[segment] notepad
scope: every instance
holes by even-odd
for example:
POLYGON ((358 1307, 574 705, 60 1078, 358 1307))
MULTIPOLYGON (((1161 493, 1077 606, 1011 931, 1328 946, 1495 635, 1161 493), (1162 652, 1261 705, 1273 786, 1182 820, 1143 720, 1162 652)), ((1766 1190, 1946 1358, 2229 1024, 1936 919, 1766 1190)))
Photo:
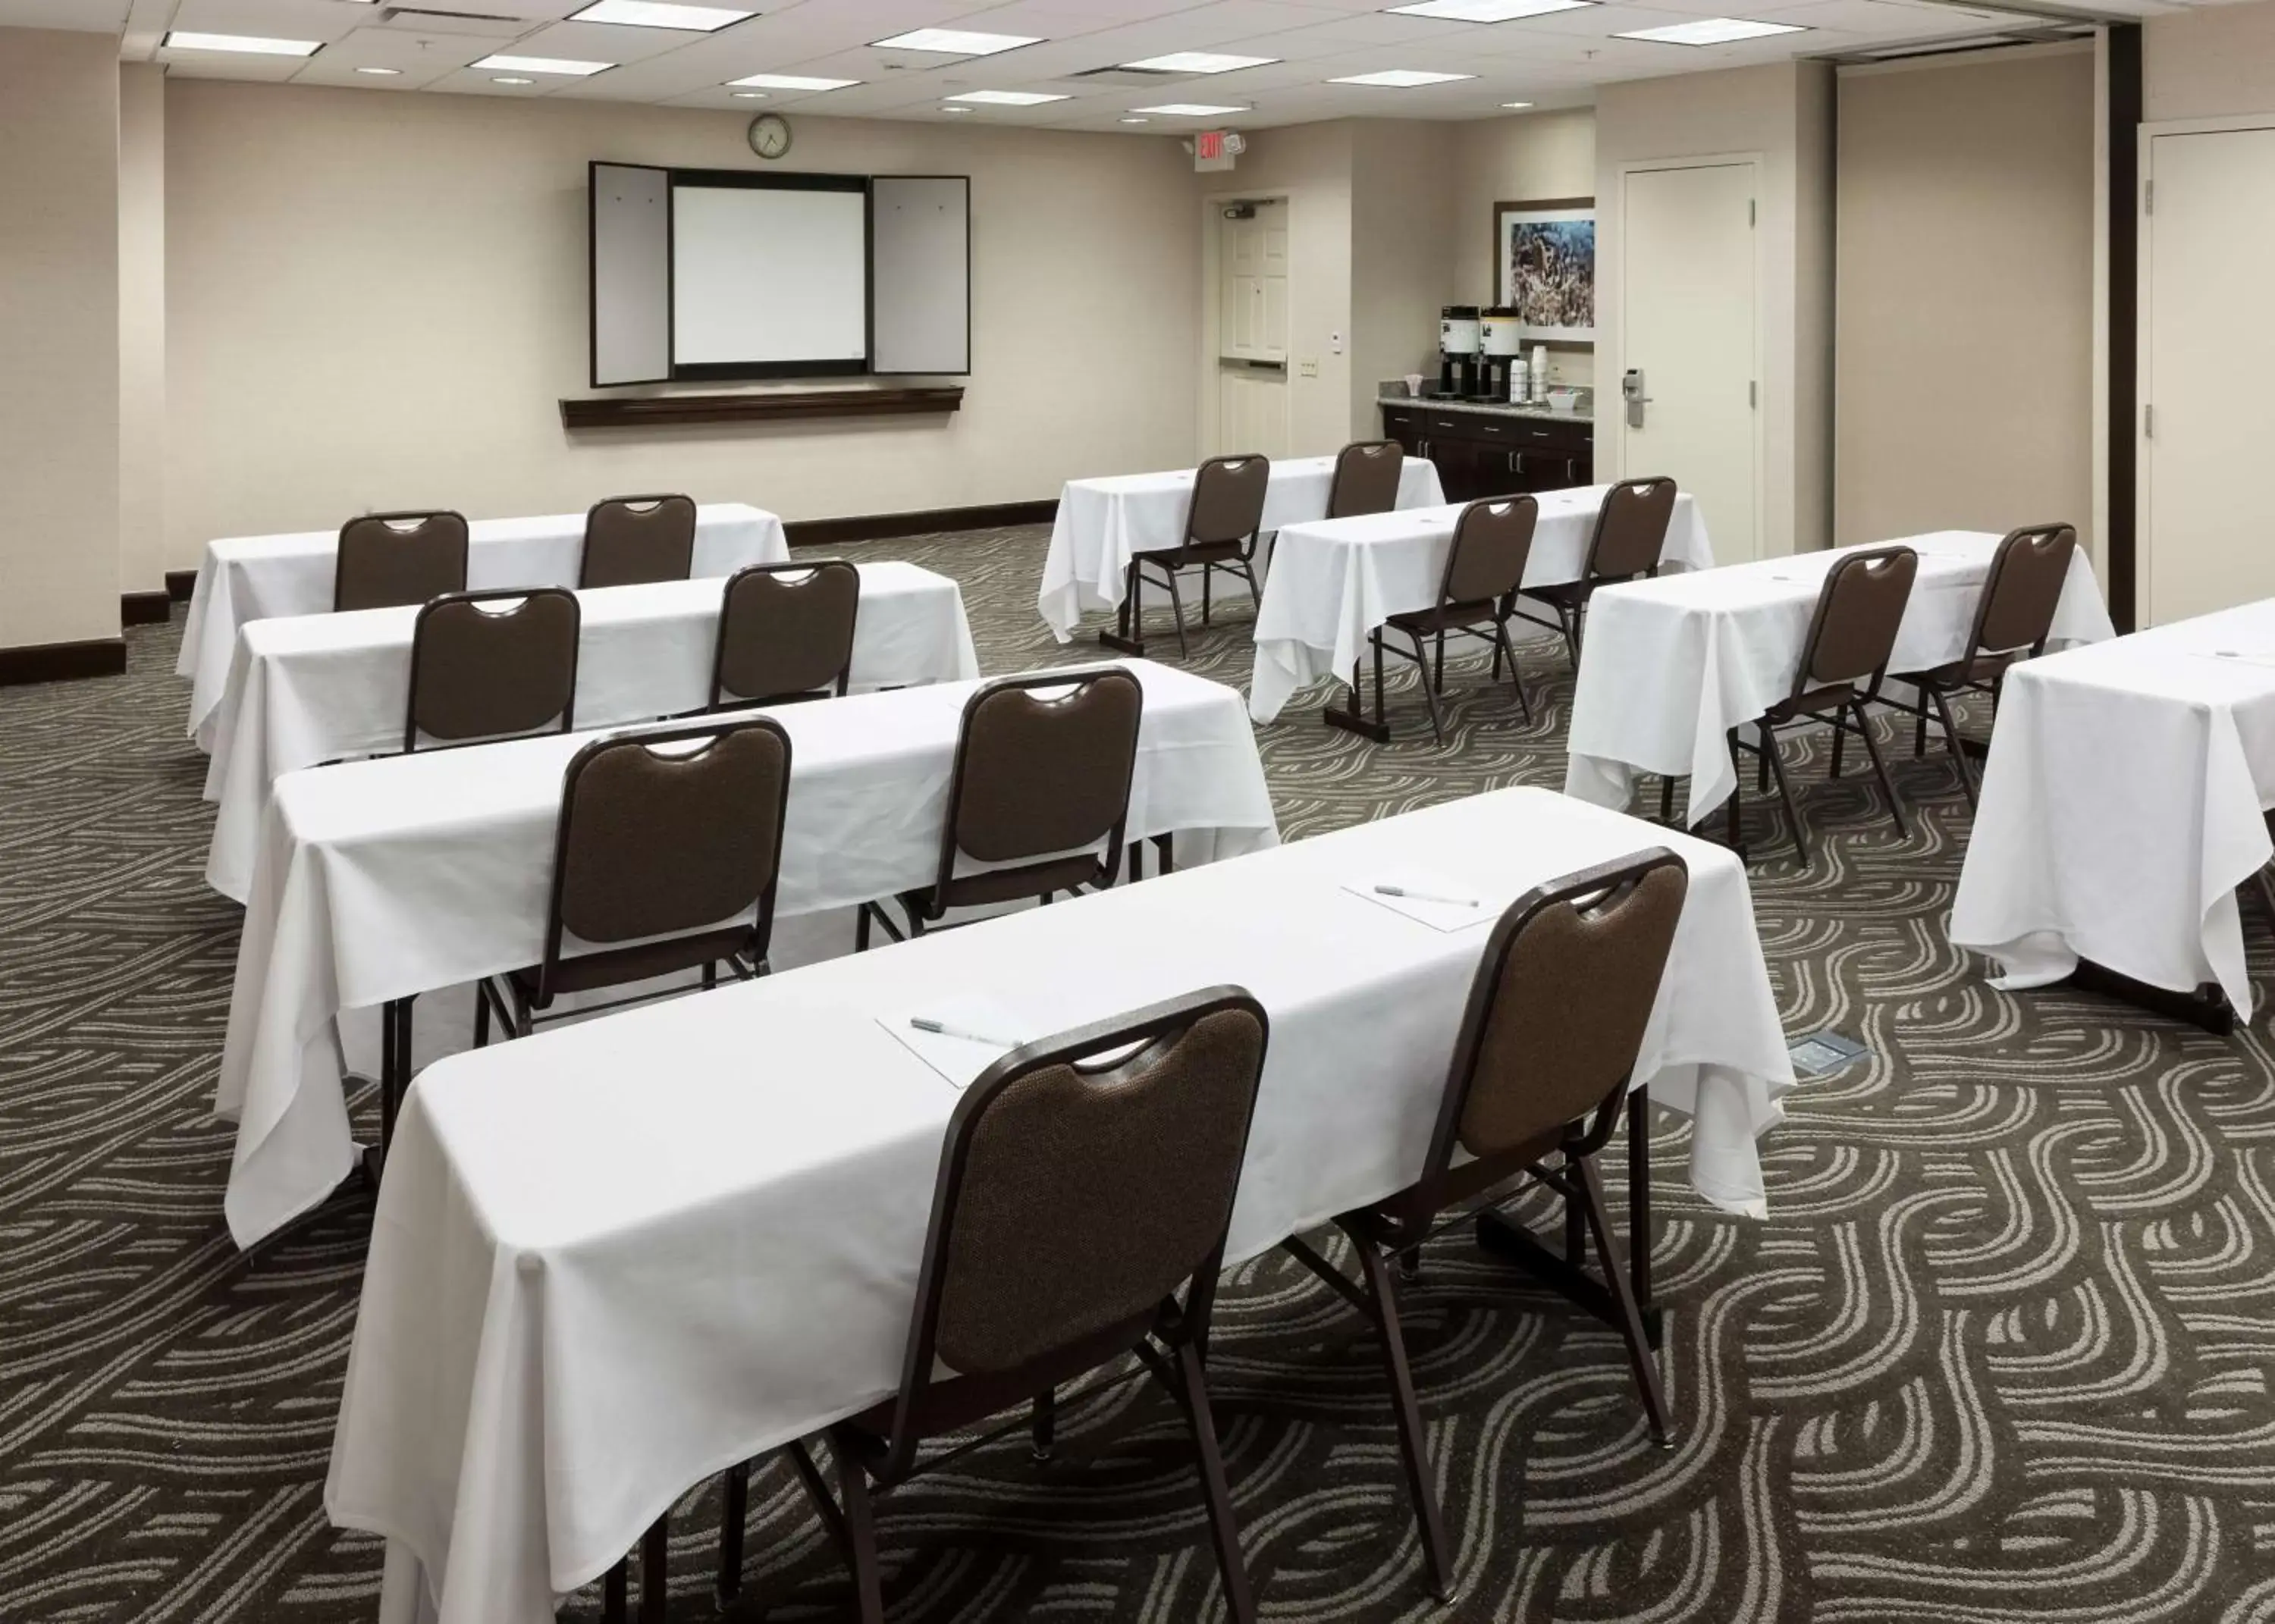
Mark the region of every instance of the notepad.
POLYGON ((929 1000, 922 1006, 877 1017, 880 1025, 957 1090, 966 1088, 999 1057, 1032 1039, 1029 1025, 996 1000, 982 993, 929 1000), (911 1023, 917 1018, 937 1023, 949 1030, 938 1033, 921 1030, 911 1023))
POLYGON ((1486 925, 1497 919, 1504 903, 1472 884, 1443 874, 1419 870, 1393 871, 1343 884, 1343 889, 1371 903, 1445 933, 1486 925), (1390 895, 1377 888, 1394 888, 1408 895, 1390 895))

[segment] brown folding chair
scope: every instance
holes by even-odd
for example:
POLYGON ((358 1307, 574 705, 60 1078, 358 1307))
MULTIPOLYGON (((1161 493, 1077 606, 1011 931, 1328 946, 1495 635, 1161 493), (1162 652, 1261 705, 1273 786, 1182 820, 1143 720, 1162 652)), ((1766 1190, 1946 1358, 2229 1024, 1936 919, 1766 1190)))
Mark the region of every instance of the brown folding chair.
POLYGON ((421 738, 454 745, 540 732, 572 730, 580 623, 579 601, 564 587, 539 587, 450 593, 425 603, 414 623, 404 749, 407 752, 419 749, 421 738))
POLYGON ((617 987, 700 967, 702 986, 713 987, 722 963, 738 980, 766 973, 791 764, 791 741, 775 720, 753 715, 730 721, 598 739, 580 749, 565 771, 552 871, 543 957, 538 965, 482 979, 477 989, 475 1044, 486 1044, 493 1010, 510 1038, 527 1035, 559 995, 617 987), (660 748, 699 742, 701 747, 684 752, 660 748))
MULTIPOLYGON (((1677 495, 1676 481, 1667 476, 1626 479, 1608 487, 1600 505, 1578 579, 1527 588, 1525 596, 1548 604, 1558 616, 1553 627, 1563 634, 1571 661, 1577 669, 1587 605, 1599 586, 1651 577, 1659 568, 1677 495)), ((1544 626, 1551 623, 1529 615, 1524 617, 1544 626)))
POLYGON ((747 566, 729 579, 723 592, 715 645, 711 709, 846 695, 862 586, 858 568, 844 560, 747 566))
POLYGON ((446 593, 463 592, 466 587, 469 528, 466 519, 456 511, 434 510, 368 514, 351 520, 340 530, 336 556, 334 610, 339 612, 419 604, 446 593))
POLYGON ((1141 589, 1152 578, 1144 574, 1146 565, 1161 571, 1159 579, 1171 598, 1182 655, 1189 652, 1178 582, 1181 572, 1197 568, 1202 572, 1202 625, 1209 624, 1211 583, 1219 569, 1244 578, 1258 602, 1261 593, 1252 568, 1271 473, 1267 457, 1252 455, 1211 457, 1197 469, 1182 541, 1176 548, 1134 554, 1125 572, 1125 590, 1115 632, 1101 632, 1101 642, 1123 653, 1143 656, 1141 589))
MULTIPOLYGON (((1037 1454, 1048 1454, 1061 1387, 1130 1354, 1172 1394, 1190 1431, 1228 1613, 1243 1623, 1255 1616, 1211 1409, 1202 1357, 1269 1035, 1266 1012, 1244 989, 1221 986, 1011 1051, 964 1090, 948 1123, 898 1391, 828 1432, 838 1492, 833 1495, 803 1439, 786 1446, 791 1465, 849 1564, 862 1624, 881 1624, 885 1613, 873 1499, 921 1471, 920 1445, 1017 1408, 1029 1407, 1037 1454)), ((719 1597, 730 1599, 739 1586, 748 1469, 737 1468, 724 1480, 719 1597)))
POLYGON ((1404 452, 1398 442, 1386 440, 1349 443, 1338 454, 1333 472, 1325 517, 1332 519, 1387 512, 1395 510, 1402 476, 1404 452))
MULTIPOLYGON (((897 895, 910 937, 939 925, 949 909, 1037 898, 1047 904, 1056 892, 1110 887, 1119 868, 1143 710, 1143 687, 1134 674, 1117 668, 1039 673, 991 682, 974 693, 964 707, 951 774, 937 876, 933 885, 897 895), (958 873, 960 857, 993 866, 958 873), (1069 691, 1046 699, 1040 691, 1069 691)), ((896 940, 905 939, 882 905, 864 903, 857 918, 857 951, 868 948, 873 919, 896 940)))
POLYGON ((578 585, 586 589, 690 578, 699 510, 693 500, 683 494, 608 498, 594 505, 587 514, 578 585))
MULTIPOLYGON (((1283 1243, 1293 1256, 1357 1309, 1376 1329, 1394 1404, 1402 1458, 1435 1590, 1450 1600, 1455 1585, 1454 1558, 1432 1485, 1416 1390, 1404 1348, 1393 1262, 1411 1263, 1443 1212, 1523 1175, 1563 1196, 1570 1267, 1584 1263, 1584 1235, 1593 1235, 1609 1316, 1622 1339, 1654 1440, 1667 1443, 1667 1409, 1619 1238, 1613 1228, 1597 1159, 1621 1115, 1687 895, 1687 867, 1677 855, 1658 847, 1537 887, 1508 907, 1493 930, 1472 981, 1420 1178, 1402 1191, 1334 1220, 1356 1251, 1365 1284, 1354 1282, 1299 1237, 1283 1243)), ((1630 1243, 1648 1252, 1649 1234, 1637 1234, 1630 1243)))
POLYGON ((1951 697, 1964 691, 1989 694, 1994 713, 2006 672, 2014 663, 2043 654, 2078 541, 2074 525, 2051 523, 2015 529, 2001 540, 1994 554, 1977 606, 1965 654, 1957 660, 1926 671, 1891 674, 1892 680, 1913 685, 1919 698, 1909 706, 1881 694, 1878 702, 1915 716, 1915 757, 1924 754, 1931 707, 1944 732, 1969 808, 1976 804, 1976 787, 1950 706, 1951 697))
MULTIPOLYGON (((1742 750, 1758 757, 1759 790, 1765 794, 1773 774, 1803 868, 1810 860, 1802 822, 1786 774, 1778 741, 1779 729, 1821 721, 1833 728, 1829 776, 1840 777, 1844 738, 1852 733, 1862 739, 1901 837, 1908 830, 1872 733, 1865 706, 1878 699, 1917 571, 1917 555, 1909 548, 1896 546, 1853 552, 1839 559, 1828 571, 1818 601, 1789 695, 1757 720, 1757 741, 1743 741, 1739 727, 1728 729, 1727 741, 1735 767, 1742 750)), ((1740 785, 1734 782, 1728 805, 1730 844, 1744 856, 1740 785)))
POLYGON ((1444 742, 1438 695, 1443 691, 1446 638, 1450 633, 1477 638, 1492 645, 1493 676, 1497 681, 1505 657, 1528 725, 1531 718, 1514 649, 1506 632, 1514 599, 1522 584, 1537 523, 1538 504, 1531 495, 1483 500, 1468 504, 1458 517, 1441 578, 1437 603, 1432 608, 1393 614, 1369 635, 1373 653, 1376 724, 1384 723, 1384 653, 1411 660, 1417 665, 1436 741, 1444 742), (1391 629, 1402 632, 1411 640, 1412 651, 1386 645, 1384 632, 1391 629), (1425 638, 1437 640, 1434 678, 1425 651, 1425 638))

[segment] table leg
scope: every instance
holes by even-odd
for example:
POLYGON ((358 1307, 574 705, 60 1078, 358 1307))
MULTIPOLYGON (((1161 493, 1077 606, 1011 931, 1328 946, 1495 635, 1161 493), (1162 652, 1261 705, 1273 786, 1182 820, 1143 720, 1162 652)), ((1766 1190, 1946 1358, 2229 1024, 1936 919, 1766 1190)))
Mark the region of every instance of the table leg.
POLYGON ((2081 959, 2068 980, 2071 986, 2115 998, 2157 1015, 2189 1023, 2218 1036, 2230 1036, 2234 1030, 2236 1011, 2217 983, 2205 983, 2191 993, 2183 993, 2139 981, 2092 961, 2081 959))
POLYGON ((1100 633, 1100 641, 1104 646, 1135 657, 1144 657, 1145 646, 1142 632, 1142 607, 1139 598, 1143 578, 1134 560, 1125 573, 1125 589, 1122 601, 1117 610, 1116 631, 1100 633))
POLYGON ((1389 742, 1390 733, 1379 713, 1372 722, 1367 720, 1363 710, 1361 672, 1356 662, 1352 670, 1346 703, 1341 706, 1330 704, 1323 712, 1323 719, 1328 727, 1357 735, 1378 744, 1389 742))

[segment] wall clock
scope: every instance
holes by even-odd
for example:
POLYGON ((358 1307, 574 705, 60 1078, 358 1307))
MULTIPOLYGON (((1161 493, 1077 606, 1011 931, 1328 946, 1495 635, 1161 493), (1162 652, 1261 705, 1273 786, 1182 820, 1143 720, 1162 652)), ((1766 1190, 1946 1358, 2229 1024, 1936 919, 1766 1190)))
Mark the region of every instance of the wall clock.
POLYGON ((769 112, 759 116, 752 121, 747 132, 748 143, 752 152, 762 159, 775 160, 786 155, 792 143, 791 132, 787 122, 781 115, 769 112))

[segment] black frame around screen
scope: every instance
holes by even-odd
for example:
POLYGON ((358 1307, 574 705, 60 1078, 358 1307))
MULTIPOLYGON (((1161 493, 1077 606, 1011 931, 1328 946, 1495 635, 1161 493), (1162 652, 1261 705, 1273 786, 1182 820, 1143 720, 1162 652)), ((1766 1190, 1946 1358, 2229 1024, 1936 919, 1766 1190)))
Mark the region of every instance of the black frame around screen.
POLYGON ((673 353, 670 372, 671 381, 733 381, 791 378, 867 375, 871 371, 874 344, 873 234, 868 177, 805 172, 781 173, 729 170, 673 169, 667 170, 667 341, 673 353), (716 189, 834 192, 861 194, 863 200, 865 298, 863 356, 852 359, 682 364, 676 359, 676 192, 682 185, 716 189))

